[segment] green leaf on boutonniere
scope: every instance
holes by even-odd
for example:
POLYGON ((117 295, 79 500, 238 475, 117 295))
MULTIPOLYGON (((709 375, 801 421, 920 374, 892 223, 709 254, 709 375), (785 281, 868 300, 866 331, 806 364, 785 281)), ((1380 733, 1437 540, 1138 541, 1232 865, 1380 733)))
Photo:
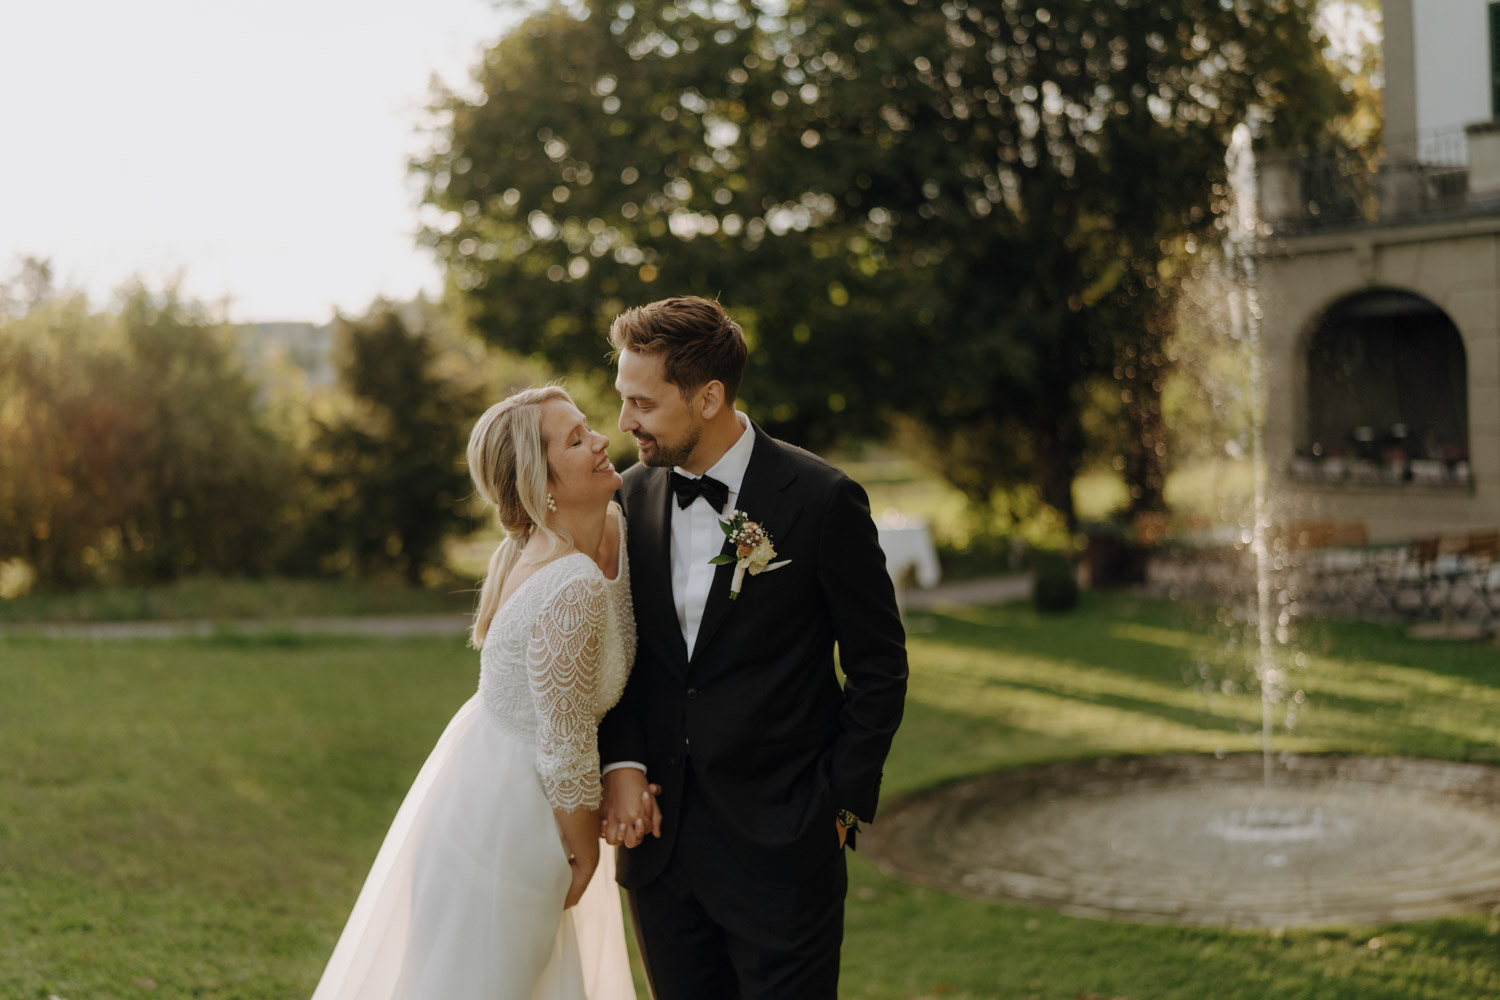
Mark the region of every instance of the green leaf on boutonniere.
POLYGON ((721 554, 708 561, 712 565, 725 565, 733 563, 737 561, 735 556, 730 554, 721 554))
POLYGON ((728 536, 732 535, 735 530, 732 517, 731 519, 718 521, 724 534, 728 536))

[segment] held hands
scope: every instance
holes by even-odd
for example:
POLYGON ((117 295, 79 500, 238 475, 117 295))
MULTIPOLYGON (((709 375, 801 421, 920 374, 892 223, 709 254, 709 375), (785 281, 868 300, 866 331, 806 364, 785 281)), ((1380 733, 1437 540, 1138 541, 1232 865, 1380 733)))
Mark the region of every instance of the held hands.
POLYGON ((603 803, 601 808, 600 837, 613 846, 637 847, 648 833, 661 837, 661 814, 655 798, 662 792, 659 785, 647 783, 645 773, 634 767, 619 767, 603 776, 603 803))

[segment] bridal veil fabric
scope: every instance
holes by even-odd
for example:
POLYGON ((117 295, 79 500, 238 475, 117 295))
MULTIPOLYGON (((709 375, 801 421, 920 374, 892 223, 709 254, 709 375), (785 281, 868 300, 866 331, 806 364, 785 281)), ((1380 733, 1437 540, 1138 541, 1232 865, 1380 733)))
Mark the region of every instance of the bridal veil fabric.
POLYGON ((579 905, 563 911, 571 868, 552 810, 597 807, 600 799, 597 723, 623 690, 636 647, 623 536, 618 574, 610 581, 587 555, 572 553, 544 566, 523 582, 494 617, 482 647, 479 691, 460 708, 437 742, 396 815, 312 1000, 634 1000, 612 852, 607 849, 579 905))

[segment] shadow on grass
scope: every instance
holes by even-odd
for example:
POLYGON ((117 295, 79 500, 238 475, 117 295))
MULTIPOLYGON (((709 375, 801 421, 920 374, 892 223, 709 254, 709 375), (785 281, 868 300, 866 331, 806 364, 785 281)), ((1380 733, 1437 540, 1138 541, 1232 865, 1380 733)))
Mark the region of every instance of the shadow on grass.
MULTIPOLYGON (((474 692, 478 660, 459 640, 271 635, 134 643, 0 641, 0 991, 4 996, 199 996, 213 999, 308 994, 408 784, 455 709, 474 692), (129 984, 149 975, 154 990, 129 984)), ((1463 1000, 1500 995, 1500 941, 1488 916, 1388 928, 1276 935, 1103 923, 956 897, 886 879, 855 854, 852 861, 841 995, 852 1000, 1126 997, 1137 1000, 1463 1000)), ((935 633, 912 637, 912 697, 886 771, 886 798, 988 770, 1045 761, 1134 753, 1252 748, 1259 699, 1195 690, 1196 668, 1228 631, 1208 610, 1091 594, 1076 617, 1039 620, 1024 607, 937 616, 935 633)), ((1329 703, 1304 709, 1298 745, 1383 740, 1378 748, 1415 755, 1494 725, 1495 654, 1416 645, 1378 626, 1305 625, 1308 691, 1329 703)))
MULTIPOLYGON (((1150 677, 1153 663, 1170 662, 1167 651, 1187 652, 1227 659, 1223 647, 1230 642, 1239 646, 1238 657, 1249 662, 1243 644, 1253 640, 1253 629, 1238 622, 1220 620, 1221 610, 1210 605, 1104 593, 1086 594, 1076 613, 1043 617, 1022 602, 928 614, 937 630, 919 638, 935 638, 947 643, 982 648, 1075 657, 1111 669, 1133 668, 1131 672, 1150 677)), ((1346 662, 1417 669, 1430 674, 1462 680, 1500 691, 1500 651, 1494 643, 1435 642, 1408 638, 1403 626, 1311 618, 1293 620, 1291 641, 1281 650, 1288 655, 1332 656, 1346 662)))
MULTIPOLYGON (((1218 620, 1212 607, 1091 594, 1080 612, 1064 617, 1041 617, 1024 605, 969 609, 933 616, 935 630, 912 639, 913 697, 962 713, 967 711, 1013 725, 1025 725, 1108 751, 1126 742, 1138 749, 1249 749, 1260 728, 1259 685, 1246 651, 1244 630, 1218 620)), ((1341 750, 1494 761, 1500 741, 1500 679, 1494 650, 1475 646, 1439 649, 1408 639, 1388 626, 1310 621, 1276 661, 1288 679, 1273 709, 1276 741, 1295 751, 1341 750)))

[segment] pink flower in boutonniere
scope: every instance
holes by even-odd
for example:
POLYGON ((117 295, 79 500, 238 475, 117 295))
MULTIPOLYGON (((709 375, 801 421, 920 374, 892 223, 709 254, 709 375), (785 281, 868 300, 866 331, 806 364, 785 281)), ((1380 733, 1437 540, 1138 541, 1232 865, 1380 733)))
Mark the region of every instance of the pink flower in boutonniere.
POLYGON ((772 561, 777 555, 769 534, 758 523, 750 521, 744 511, 734 510, 728 517, 720 521, 721 527, 728 538, 735 546, 735 553, 718 555, 709 561, 712 565, 736 564, 729 595, 731 600, 737 599, 747 569, 752 576, 775 570, 788 564, 791 560, 772 561))

